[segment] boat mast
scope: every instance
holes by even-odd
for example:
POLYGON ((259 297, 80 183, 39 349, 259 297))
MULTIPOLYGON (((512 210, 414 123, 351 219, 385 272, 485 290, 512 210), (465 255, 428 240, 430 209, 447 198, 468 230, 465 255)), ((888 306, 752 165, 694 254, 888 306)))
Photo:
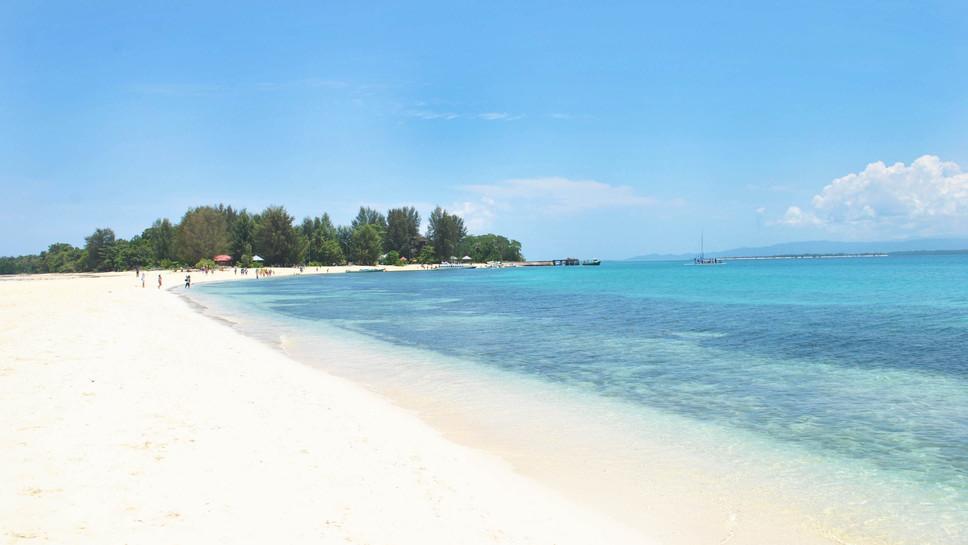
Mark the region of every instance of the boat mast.
POLYGON ((704 259, 704 233, 705 232, 701 231, 701 245, 700 260, 704 259))

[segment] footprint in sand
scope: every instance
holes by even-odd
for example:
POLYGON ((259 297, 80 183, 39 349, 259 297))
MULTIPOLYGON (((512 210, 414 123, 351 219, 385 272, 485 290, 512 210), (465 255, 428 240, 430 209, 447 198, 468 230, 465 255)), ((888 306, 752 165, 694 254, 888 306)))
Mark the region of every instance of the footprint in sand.
POLYGON ((34 488, 28 488, 23 491, 21 495, 34 496, 34 497, 60 492, 63 490, 61 489, 45 489, 33 487, 34 488))

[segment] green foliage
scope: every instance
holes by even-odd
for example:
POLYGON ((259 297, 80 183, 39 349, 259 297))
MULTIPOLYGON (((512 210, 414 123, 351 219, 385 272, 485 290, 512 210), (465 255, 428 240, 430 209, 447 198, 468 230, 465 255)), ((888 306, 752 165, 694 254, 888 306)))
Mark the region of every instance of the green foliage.
POLYGON ((340 265, 345 263, 345 258, 339 243, 334 239, 327 239, 323 241, 316 255, 318 262, 322 263, 329 266, 336 265, 340 265))
POLYGON ((195 265, 195 269, 217 269, 217 264, 212 259, 204 258, 198 261, 195 265))
POLYGON ((431 213, 428 223, 428 230, 427 237, 436 249, 436 255, 439 260, 445 261, 456 255, 460 241, 467 233, 462 218, 456 215, 450 214, 439 206, 431 213))
POLYGON ((401 256, 415 262, 432 263, 455 256, 471 255, 476 261, 499 260, 520 260, 521 243, 496 235, 468 237, 462 219, 438 207, 429 218, 427 237, 419 235, 420 217, 413 207, 390 209, 386 217, 371 208, 362 207, 350 226, 335 227, 327 214, 303 220, 300 226, 294 226, 292 217, 281 207, 270 207, 257 216, 219 204, 188 209, 178 226, 165 219, 158 219, 141 233, 128 240, 116 238, 112 229, 98 229, 86 238, 83 250, 66 243, 53 244, 41 254, 15 257, 0 257, 0 274, 129 270, 136 267, 174 269, 185 263, 215 267, 212 257, 230 252, 240 266, 257 267, 262 264, 250 261, 255 254, 262 255, 266 265, 302 264, 307 260, 325 266, 344 264, 348 259, 360 264, 373 265, 385 251, 385 263, 392 265, 401 264, 401 256))
POLYGON ((44 261, 40 255, 25 255, 16 257, 0 257, 0 274, 4 275, 15 274, 34 274, 47 272, 44 261))
POLYGON ((217 208, 209 206, 205 206, 187 210, 175 232, 174 242, 176 255, 179 260, 186 263, 194 263, 203 258, 211 258, 228 250, 229 242, 227 221, 224 213, 217 208))
POLYGON ((175 232, 175 228, 167 218, 155 220, 151 227, 144 230, 142 236, 150 245, 152 249, 152 262, 157 264, 165 260, 170 260, 175 259, 174 246, 175 232))
POLYGON ((293 217, 289 215, 285 208, 280 206, 270 206, 260 214, 255 236, 255 250, 265 261, 265 265, 291 265, 303 262, 307 251, 306 242, 293 226, 293 217))
POLYGON ((26 264, 26 258, 29 256, 21 256, 17 257, 13 256, 7 256, 3 257, 0 257, 0 275, 10 275, 27 273, 24 269, 26 264))
POLYGON ((430 264, 439 262, 436 258, 436 254, 434 246, 430 244, 425 244, 416 258, 418 263, 425 264, 430 264))
POLYGON ((117 239, 111 249, 108 261, 110 267, 104 270, 120 271, 131 269, 137 266, 132 264, 130 242, 123 239, 117 239))
POLYGON ((114 261, 115 263, 115 270, 129 270, 135 268, 146 268, 156 265, 158 261, 156 258, 153 244, 141 236, 135 236, 129 241, 118 240, 118 245, 116 249, 114 261))
POLYGON ((116 241, 114 232, 109 228, 99 228, 89 236, 85 238, 85 270, 90 271, 109 271, 114 270, 114 248, 116 241))
POLYGON ((461 256, 470 256, 474 262, 503 261, 523 261, 520 242, 495 234, 487 234, 475 236, 465 236, 459 244, 457 253, 461 256))
POLYGON ((44 264, 44 272, 63 273, 79 272, 83 270, 85 255, 84 251, 69 244, 63 243, 56 243, 49 246, 47 252, 41 252, 40 257, 44 264))
POLYGON ((346 259, 352 259, 353 257, 352 243, 353 229, 348 226, 339 226, 336 230, 336 238, 343 255, 346 259))
POLYGON ((322 217, 305 218, 300 228, 301 235, 306 239, 308 245, 306 258, 313 262, 329 265, 341 264, 344 260, 343 252, 337 238, 337 230, 333 225, 328 215, 324 213, 322 217))
POLYGON ((361 224, 353 231, 352 240, 352 245, 353 259, 357 264, 372 265, 376 263, 381 253, 382 245, 382 233, 376 225, 372 224, 361 224))
POLYGON ((378 211, 368 207, 361 206, 356 218, 352 222, 351 226, 354 231, 362 225, 373 225, 378 228, 382 237, 387 228, 387 222, 385 217, 378 211))
POLYGON ((385 250, 390 251, 395 251, 402 256, 409 258, 413 257, 418 242, 420 221, 419 213, 412 207, 389 209, 387 216, 387 228, 385 238, 385 250))
POLYGON ((236 259, 241 259, 243 255, 247 254, 251 257, 255 243, 254 239, 256 227, 255 220, 243 209, 236 217, 230 230, 230 254, 236 259))

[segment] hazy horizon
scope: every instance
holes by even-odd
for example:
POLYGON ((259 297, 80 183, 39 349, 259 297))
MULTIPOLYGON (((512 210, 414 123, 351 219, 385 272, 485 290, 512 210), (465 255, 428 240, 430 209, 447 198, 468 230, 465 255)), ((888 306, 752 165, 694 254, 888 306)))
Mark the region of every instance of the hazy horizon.
POLYGON ((694 250, 701 230, 711 250, 810 240, 863 241, 968 237, 968 117, 962 90, 968 82, 968 6, 953 2, 885 6, 878 3, 726 6, 613 4, 607 8, 542 3, 297 5, 271 10, 229 3, 164 5, 9 2, 0 7, 0 225, 0 256, 37 253, 56 241, 78 244, 97 227, 108 227, 128 239, 162 216, 177 221, 189 206, 221 203, 254 211, 283 204, 296 219, 328 212, 335 223, 349 223, 359 207, 415 206, 424 218, 437 204, 463 216, 472 233, 495 232, 521 241, 527 258, 572 256, 618 259, 650 253, 682 253, 694 250))

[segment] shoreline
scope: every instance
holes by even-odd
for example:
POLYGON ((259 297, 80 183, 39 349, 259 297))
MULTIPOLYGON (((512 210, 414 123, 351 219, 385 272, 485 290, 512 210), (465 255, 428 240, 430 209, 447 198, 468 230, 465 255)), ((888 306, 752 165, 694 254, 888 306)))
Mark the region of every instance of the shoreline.
MULTIPOLYGON (((454 543, 509 543, 656 543, 652 539, 585 508, 519 474, 496 456, 457 445, 409 412, 350 382, 305 366, 197 311, 168 289, 144 288, 128 273, 98 275, 13 278, 0 282, 0 307, 3 311, 0 376, 5 394, 0 403, 0 481, 8 484, 0 495, 0 535, 8 544, 42 540, 58 543, 211 543, 215 542, 356 543, 454 543)), ((192 280, 206 282, 233 279, 223 273, 192 280)), ((180 273, 168 273, 164 283, 175 283, 180 273)))
MULTIPOLYGON (((716 444, 693 435, 683 441, 702 448, 708 456, 667 447, 677 441, 680 417, 670 414, 653 421, 614 417, 625 411, 624 402, 595 400, 605 406, 593 417, 581 410, 590 407, 585 395, 495 369, 453 370, 423 361, 430 354, 352 332, 334 330, 316 337, 282 326, 273 329, 265 325, 274 318, 259 319, 256 333, 238 309, 222 307, 216 295, 213 306, 205 305, 205 315, 237 322, 241 333, 261 341, 316 370, 348 379, 411 411, 451 441, 495 455, 512 464, 515 470, 561 493, 580 504, 658 538, 662 543, 681 545, 699 543, 876 544, 889 542, 831 530, 811 517, 817 514, 792 501, 795 491, 785 495, 771 489, 768 475, 750 472, 742 478, 719 478, 731 468, 711 460, 718 444, 733 452, 737 439, 718 432, 716 444), (641 460, 613 454, 629 448, 649 453, 646 465, 664 468, 644 470, 634 465, 641 460), (592 434, 577 442, 575 432, 551 433, 537 425, 521 427, 518 422, 533 420, 553 428, 583 430, 592 434), (657 440, 615 441, 620 434, 646 430, 667 442, 661 445, 657 440), (437 384, 463 385, 459 392, 445 386, 443 392, 437 384), (516 419, 501 407, 515 406, 516 419), (432 384, 418 384, 426 376, 433 376, 432 384), (318 346, 325 346, 326 357, 319 356, 318 346), (476 390, 492 393, 474 396, 476 390), (742 490, 731 489, 729 485, 741 485, 742 490), (743 478, 756 474, 756 480, 743 478)), ((775 458, 770 465, 781 466, 775 458)))
MULTIPOLYGON (((769 545, 780 542, 792 545, 907 543, 904 541, 870 539, 854 533, 829 532, 821 522, 802 515, 817 512, 801 510, 796 496, 774 494, 768 481, 733 480, 736 490, 719 487, 721 483, 709 480, 709 476, 724 469, 709 457, 710 452, 684 455, 679 450, 676 459, 670 460, 664 445, 641 443, 635 445, 634 449, 653 449, 658 456, 649 460, 669 471, 644 474, 649 478, 626 482, 615 481, 615 475, 629 474, 617 458, 609 456, 599 459, 601 451, 590 450, 583 453, 587 458, 563 456, 540 442, 549 438, 556 442, 562 439, 539 434, 532 436, 524 434, 509 421, 496 418, 490 413, 493 406, 481 405, 460 406, 433 390, 409 389, 409 393, 391 389, 310 361, 293 351, 298 343, 282 339, 272 342, 246 331, 246 318, 236 321, 231 313, 224 314, 222 308, 197 301, 190 291, 185 290, 176 282, 186 274, 161 272, 165 277, 165 291, 149 287, 141 291, 140 281, 130 277, 134 273, 112 273, 72 275, 45 275, 10 277, 0 282, 0 294, 25 295, 17 292, 38 290, 6 290, 12 286, 28 287, 32 284, 42 292, 48 287, 57 287, 59 294, 44 303, 66 303, 80 306, 80 314, 87 319, 96 319, 106 312, 110 313, 112 307, 101 308, 76 292, 85 288, 94 288, 120 298, 116 306, 132 312, 162 312, 160 318, 184 322, 175 329, 197 341, 177 348, 181 354, 187 349, 203 347, 212 342, 222 342, 225 350, 236 355, 226 361, 224 353, 215 358, 215 369, 205 383, 212 389, 218 390, 226 378, 234 380, 241 352, 246 354, 243 359, 261 361, 260 369, 243 368, 245 373, 273 384, 275 374, 299 374, 299 380, 274 385, 273 390, 294 413, 320 407, 318 398, 297 396, 297 401, 290 400, 294 391, 305 391, 309 386, 328 392, 331 387, 347 396, 345 390, 354 391, 367 401, 356 400, 367 414, 385 411, 388 419, 402 419, 409 422, 400 429, 383 421, 371 422, 362 444, 385 443, 388 437, 398 437, 413 425, 420 438, 417 443, 434 451, 456 449, 466 458, 458 470, 445 464, 450 476, 464 479, 468 471, 487 483, 466 484, 460 493, 471 496, 484 503, 470 507, 470 514, 449 515, 442 521, 440 512, 421 513, 423 524, 444 525, 449 524, 468 526, 467 516, 478 522, 483 515, 488 521, 497 520, 492 511, 499 510, 506 519, 508 510, 519 516, 533 507, 534 501, 518 498, 542 497, 538 518, 546 517, 543 525, 535 526, 534 512, 524 521, 514 520, 509 524, 501 521, 500 528, 516 528, 514 539, 506 533, 497 534, 493 528, 485 531, 472 524, 469 530, 451 529, 452 535, 469 536, 462 542, 539 543, 583 543, 601 541, 586 537, 603 533, 613 536, 611 543, 661 543, 665 545, 691 545, 695 543, 722 543, 756 545, 769 545), (590 488, 589 475, 604 477, 590 488), (563 510, 569 512, 567 526, 561 523, 563 510), (603 483, 617 484, 615 488, 601 487, 603 483), (501 483, 497 491, 492 486, 494 482, 501 483), (526 492, 508 492, 522 487, 526 492), (144 301, 158 304, 144 306, 144 301), (420 434, 430 434, 431 440, 420 434), (286 386, 282 391, 275 386, 286 386), (294 367, 304 371, 292 371, 294 367)), ((464 381, 474 389, 505 392, 514 391, 511 403, 538 410, 527 417, 558 419, 564 427, 580 422, 584 429, 592 429, 593 418, 570 406, 569 412, 555 413, 564 405, 555 405, 560 399, 553 386, 540 385, 538 390, 504 381, 499 377, 480 383, 475 375, 474 382, 464 381), (555 400, 551 405, 530 404, 536 391, 544 392, 538 397, 555 400)), ((0 536, 10 537, 12 543, 19 543, 23 540, 50 535, 45 532, 11 530, 4 526, 3 520, 18 520, 25 506, 34 502, 51 507, 47 495, 55 497, 65 492, 65 487, 25 486, 8 497, 0 496, 0 536), (9 512, 18 516, 11 519, 9 512)), ((437 474, 441 468, 434 464, 425 464, 417 470, 410 466, 404 456, 389 447, 383 451, 381 474, 405 480, 412 471, 420 475, 419 484, 426 473, 437 474)), ((367 523, 355 526, 351 534, 329 527, 314 536, 344 542, 353 540, 371 542, 359 536, 370 536, 384 528, 382 519, 370 518, 367 523)), ((169 357, 158 359, 128 342, 127 350, 135 350, 139 358, 156 367, 162 361, 176 364, 177 369, 168 370, 150 369, 153 374, 161 373, 166 380, 176 380, 182 376, 194 377, 195 366, 186 366, 184 361, 169 362, 169 357)), ((375 342, 388 344, 375 351, 371 346, 364 356, 386 369, 392 369, 401 352, 398 346, 382 341, 375 342), (388 357, 393 347, 394 359, 388 357)), ((190 535, 206 535, 217 541, 229 534, 217 534, 232 524, 229 520, 197 524, 190 535)), ((193 284, 258 280, 228 272, 193 277, 193 284)), ((22 441, 25 429, 16 427, 8 421, 6 427, 18 432, 0 437, 0 447, 15 443, 31 449, 30 441, 22 441)), ((371 499, 360 499, 354 486, 344 490, 352 500, 339 507, 352 510, 372 510, 365 506, 371 499)), ((180 522, 176 520, 160 524, 153 531, 159 535, 141 542, 168 542, 169 530, 179 527, 180 522)), ((139 325, 125 323, 116 316, 108 316, 108 323, 96 322, 102 327, 121 329, 129 333, 139 325)), ((307 490, 301 485, 293 484, 298 490, 289 494, 306 502, 321 501, 318 492, 307 490)), ((342 339, 335 337, 326 346, 327 351, 334 351, 352 367, 352 354, 340 348, 342 339)), ((392 539, 393 543, 446 543, 447 539, 420 535, 420 538, 392 539)), ((52 391, 51 399, 62 398, 77 405, 76 393, 59 386, 52 391)), ((263 394, 247 389, 242 399, 229 399, 219 412, 228 411, 230 406, 263 394)), ((169 349, 171 340, 152 338, 157 336, 140 331, 140 339, 169 349)), ((368 471, 355 463, 357 452, 342 459, 349 460, 349 473, 359 475, 368 471)), ((8 350, 6 339, 14 339, 5 331, 4 343, 0 343, 0 357, 8 359, 11 354, 18 360, 18 352, 8 350)), ((16 366, 0 365, 0 381, 18 374, 16 366)), ((291 541, 298 543, 307 534, 304 519, 292 523, 303 530, 298 534, 291 534, 291 541)), ((24 323, 16 322, 19 327, 48 327, 34 315, 24 323)), ((736 449, 735 438, 723 436, 719 439, 728 453, 736 449)), ((277 269, 278 275, 269 278, 289 278, 300 275, 295 269, 277 269)), ((205 399, 193 398, 188 408, 210 410, 205 399)), ((320 488, 328 488, 338 476, 331 471, 322 477, 320 488)), ((86 534, 76 531, 65 534, 76 542, 100 542, 87 540, 86 534)), ((302 429, 331 426, 332 422, 301 422, 302 429)), ((113 492, 88 483, 83 493, 97 492, 109 495, 113 492)), ((46 350, 42 359, 46 367, 54 364, 48 360, 58 354, 57 350, 46 350)), ((196 505, 194 512, 176 510, 178 520, 186 513, 212 515, 196 505)), ((55 429, 45 430, 47 444, 56 444, 55 429)), ((52 310, 57 321, 62 321, 70 309, 52 310)), ((656 431, 662 431, 667 439, 675 436, 660 428, 676 426, 664 422, 656 431)), ((23 416, 24 399, 19 405, 15 401, 10 405, 23 416)), ((257 435, 256 440, 279 440, 276 435, 257 435)), ((155 449, 155 441, 147 440, 142 447, 146 450, 155 449)), ((278 398, 265 398, 265 407, 272 407, 278 398)), ((393 503, 392 509, 408 506, 412 498, 402 503, 393 503)), ((67 357, 68 346, 59 346, 60 357, 67 357)), ((182 422, 191 422, 196 416, 181 414, 182 422)), ((146 395, 156 395, 150 389, 151 383, 137 385, 148 389, 146 395)), ((111 364, 127 364, 127 360, 111 358, 111 364)), ((303 275, 328 274, 323 271, 305 271, 303 275)), ((10 475, 0 470, 0 479, 9 480, 10 475)), ((252 491, 241 490, 234 493, 244 497, 252 491)), ((160 442, 162 449, 167 449, 172 442, 160 442)), ((122 520, 127 514, 119 511, 114 514, 122 520)), ((9 460, 0 457, 0 464, 9 465, 9 460)), ((320 465, 315 465, 307 472, 319 471, 320 465)), ((364 491, 368 494, 381 493, 370 488, 364 491)), ((167 489, 165 494, 169 497, 178 493, 167 489)), ((371 487, 375 485, 370 479, 362 478, 371 487)), ((260 513, 247 513, 247 517, 258 517, 260 513)), ((276 424, 285 426, 282 419, 276 418, 276 424)), ((18 339, 19 343, 30 343, 29 339, 18 339)), ((618 429, 622 427, 609 423, 608 427, 618 429)), ((63 433, 68 430, 62 426, 56 429, 63 433)), ((575 444, 565 445, 574 451, 575 444)), ((115 331, 112 338, 116 340, 119 333, 115 331)), ((432 494, 439 495, 440 491, 435 488, 432 494)), ((0 309, 6 303, 0 298, 0 309)), ((189 472, 195 469, 182 466, 189 472)), ((116 533, 114 537, 129 535, 116 533)), ((426 491, 418 486, 415 491, 426 491)), ((319 451, 309 449, 312 455, 319 451)), ((327 411, 341 407, 328 407, 327 411)), ((614 443, 617 447, 629 446, 614 443)), ((38 338, 32 340, 39 346, 38 338)), ((172 332, 166 329, 161 334, 172 332)), ((143 537, 150 534, 135 534, 143 537)))

